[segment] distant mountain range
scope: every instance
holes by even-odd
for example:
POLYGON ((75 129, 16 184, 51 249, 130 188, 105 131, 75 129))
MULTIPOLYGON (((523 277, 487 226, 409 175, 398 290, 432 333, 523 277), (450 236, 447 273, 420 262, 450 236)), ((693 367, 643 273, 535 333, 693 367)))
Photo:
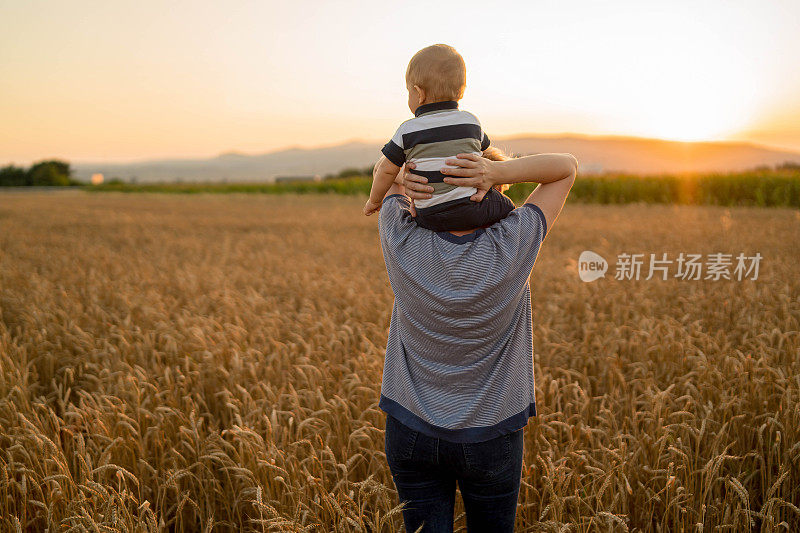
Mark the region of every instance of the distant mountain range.
MULTIPOLYGON (((639 138, 572 136, 555 137, 535 136, 521 136, 498 139, 494 144, 510 153, 521 155, 550 152, 568 152, 577 156, 582 173, 622 172, 646 174, 743 170, 762 165, 774 165, 786 162, 800 163, 800 153, 781 151, 742 142, 681 142, 639 138)), ((102 173, 106 180, 116 177, 126 181, 135 180, 141 182, 168 181, 270 181, 282 176, 309 176, 336 173, 348 167, 367 167, 378 159, 381 144, 355 141, 335 146, 315 148, 294 148, 253 155, 229 153, 206 159, 155 160, 126 163, 81 163, 73 165, 78 179, 88 180, 93 173, 102 173)))

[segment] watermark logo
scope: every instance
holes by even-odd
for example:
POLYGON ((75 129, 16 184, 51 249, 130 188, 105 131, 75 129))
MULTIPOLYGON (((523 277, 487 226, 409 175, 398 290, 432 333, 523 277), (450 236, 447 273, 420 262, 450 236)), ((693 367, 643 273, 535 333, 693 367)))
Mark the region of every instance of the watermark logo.
POLYGON ((608 269, 608 263, 603 257, 593 251, 585 250, 580 254, 578 264, 578 271, 581 280, 585 282, 591 282, 605 276, 608 269))
MULTIPOLYGON (((728 280, 732 281, 757 280, 763 256, 758 252, 753 255, 725 253, 700 254, 682 253, 673 258, 666 254, 623 253, 617 255, 614 271, 614 280, 633 281, 656 279, 666 280, 672 278, 683 280, 708 280, 713 281, 728 280)), ((591 282, 605 276, 609 267, 605 259, 597 253, 586 250, 579 255, 578 268, 580 279, 585 282, 591 282)))

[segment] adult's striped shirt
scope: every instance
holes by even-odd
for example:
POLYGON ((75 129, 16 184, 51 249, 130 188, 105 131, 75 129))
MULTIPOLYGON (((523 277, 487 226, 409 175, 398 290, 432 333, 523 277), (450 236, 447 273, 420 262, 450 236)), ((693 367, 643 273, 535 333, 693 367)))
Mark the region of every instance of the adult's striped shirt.
POLYGON ((505 218, 487 228, 459 237, 447 232, 434 232, 418 226, 410 214, 408 197, 394 194, 384 200, 379 217, 380 242, 394 298, 387 342, 379 407, 413 430, 455 442, 481 442, 521 429, 536 412, 535 400, 531 297, 529 277, 547 230, 545 217, 537 206, 529 203, 515 209, 505 218))
POLYGON ((479 121, 472 113, 458 109, 458 101, 443 101, 419 106, 415 112, 415 117, 402 123, 391 139, 382 149, 382 153, 395 165, 400 166, 407 162, 414 162, 416 166, 412 173, 426 177, 434 190, 432 198, 423 200, 415 200, 415 206, 420 209, 471 196, 476 192, 476 188, 456 186, 442 182, 445 175, 439 171, 445 164, 445 160, 454 157, 460 153, 474 153, 479 155, 490 146, 490 140, 482 129, 479 121))

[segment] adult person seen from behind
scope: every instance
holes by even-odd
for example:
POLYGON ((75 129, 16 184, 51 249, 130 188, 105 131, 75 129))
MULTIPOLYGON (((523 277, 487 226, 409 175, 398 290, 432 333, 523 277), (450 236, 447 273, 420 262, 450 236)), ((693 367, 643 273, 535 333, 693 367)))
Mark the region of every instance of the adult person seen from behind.
POLYGON ((477 188, 476 199, 502 184, 533 182, 540 184, 522 205, 491 226, 460 231, 433 231, 420 227, 414 220, 411 199, 424 200, 434 192, 425 177, 411 173, 413 163, 408 163, 381 201, 379 221, 380 242, 395 297, 390 324, 379 407, 387 413, 385 440, 387 460, 401 501, 407 502, 403 514, 406 531, 453 532, 456 483, 464 500, 468 532, 513 532, 520 481, 523 451, 523 428, 536 412, 533 367, 532 311, 529 278, 541 245, 560 212, 576 176, 578 163, 570 154, 543 154, 495 162, 476 154, 460 154, 446 162, 444 183, 477 188))

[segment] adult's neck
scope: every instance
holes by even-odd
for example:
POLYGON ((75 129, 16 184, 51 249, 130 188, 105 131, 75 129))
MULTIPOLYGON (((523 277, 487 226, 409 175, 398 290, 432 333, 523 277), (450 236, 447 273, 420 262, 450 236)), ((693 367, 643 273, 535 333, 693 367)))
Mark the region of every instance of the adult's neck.
POLYGON ((456 236, 461 236, 473 233, 478 230, 483 228, 473 228, 475 229, 456 231, 450 231, 448 232, 456 236))

